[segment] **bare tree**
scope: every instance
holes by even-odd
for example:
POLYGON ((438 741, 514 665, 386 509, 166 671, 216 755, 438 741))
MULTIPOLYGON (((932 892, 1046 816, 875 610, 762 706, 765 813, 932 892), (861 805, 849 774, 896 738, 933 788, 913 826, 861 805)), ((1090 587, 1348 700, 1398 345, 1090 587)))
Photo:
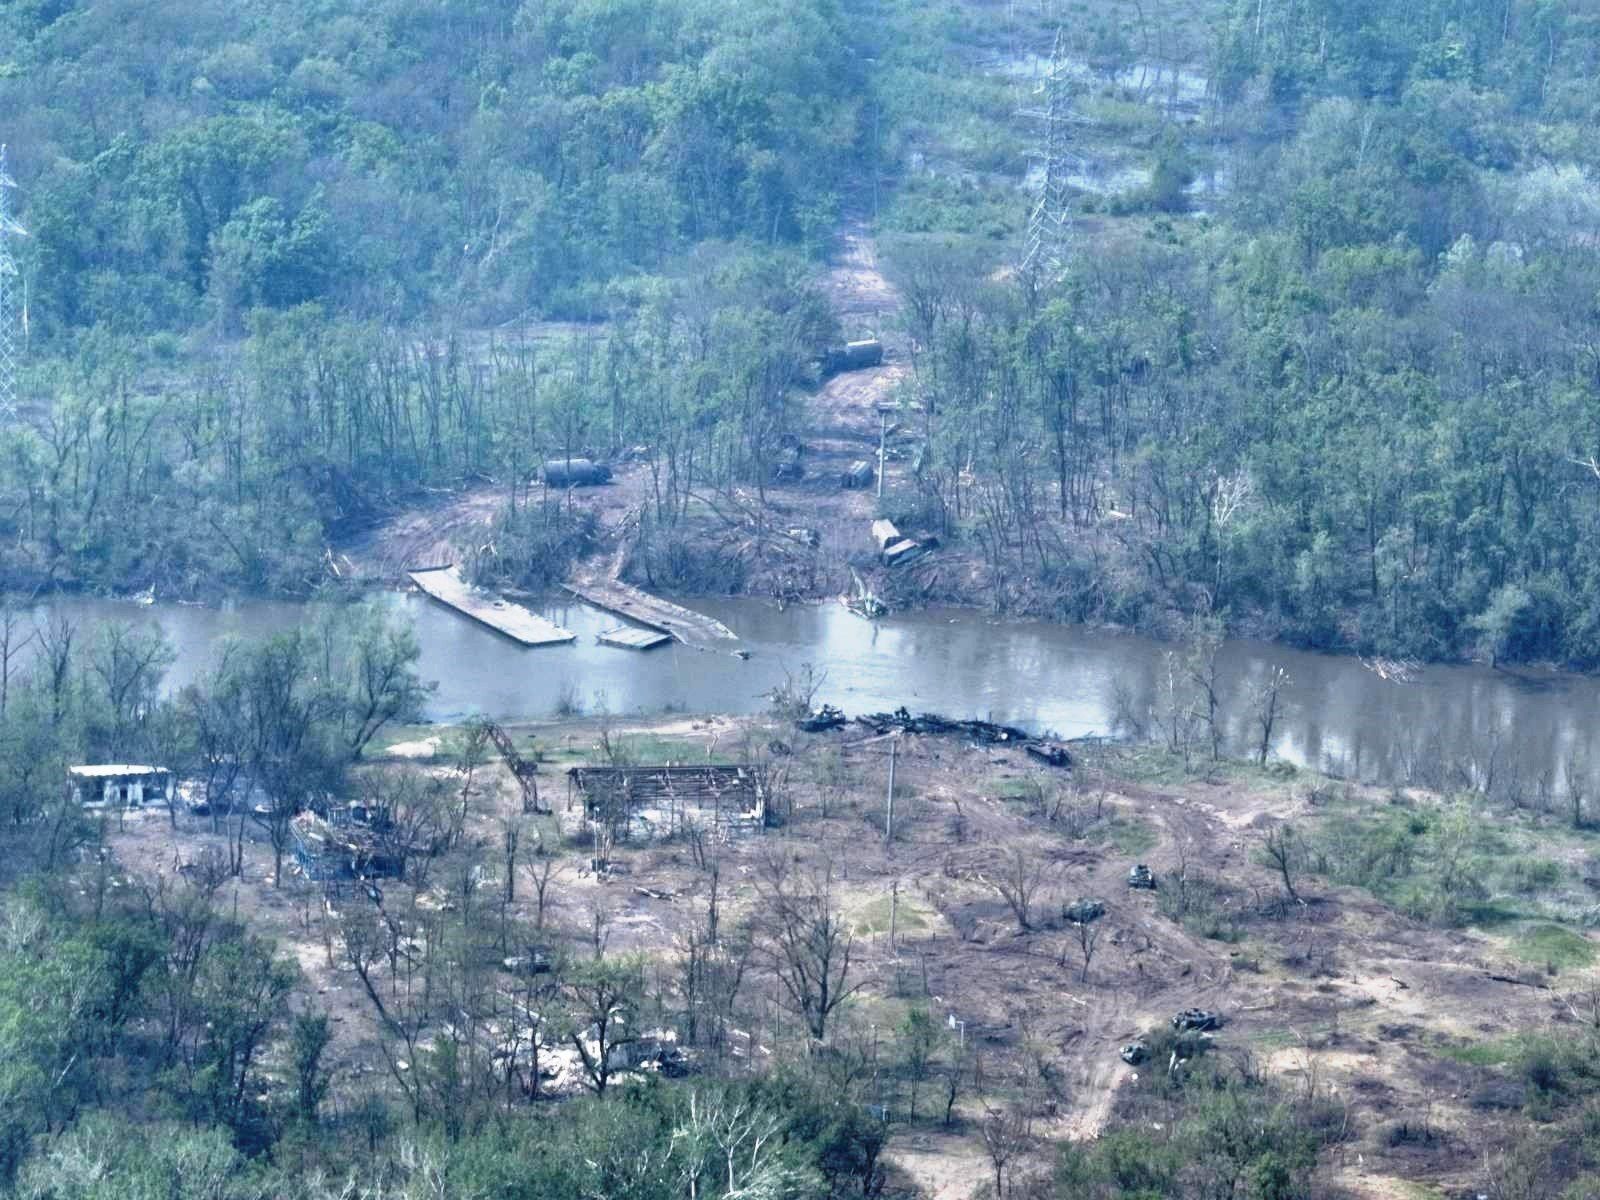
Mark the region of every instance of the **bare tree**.
POLYGON ((1191 629, 1190 644, 1185 659, 1185 670, 1194 690, 1194 717, 1205 729, 1210 745, 1211 759, 1215 761, 1221 757, 1222 724, 1218 662, 1222 639, 1220 622, 1214 617, 1206 615, 1196 618, 1191 629))
POLYGON ((639 961, 629 958, 596 961, 578 966, 561 985, 562 995, 567 1005, 569 1022, 568 1037, 578 1053, 590 1086, 599 1095, 604 1095, 613 1077, 625 1067, 617 1052, 638 1040, 636 1013, 643 999, 644 976, 639 961))
POLYGON ((1024 1114, 1012 1106, 1002 1109, 988 1109, 980 1126, 980 1133, 986 1154, 994 1172, 995 1200, 1002 1200, 1006 1192, 1006 1174, 1009 1167, 1027 1148, 1029 1141, 1028 1123, 1024 1114))
POLYGON ((834 905, 832 863, 805 872, 793 870, 776 856, 766 863, 757 885, 762 959, 779 981, 785 1004, 803 1020, 811 1037, 820 1043, 825 1037, 830 1017, 865 981, 851 979, 854 933, 834 905))
POLYGON ((504 874, 503 884, 504 890, 503 897, 505 905, 510 906, 515 900, 515 884, 517 857, 521 835, 521 824, 513 818, 507 818, 502 829, 502 843, 504 874))
POLYGON ((949 1063, 942 1073, 944 1101, 944 1126, 949 1127, 953 1121, 953 1110, 959 1096, 962 1081, 963 1063, 958 1059, 949 1063))
POLYGON ((1282 667, 1274 666, 1256 688, 1253 697, 1253 709, 1256 726, 1259 732, 1257 747, 1257 765, 1264 765, 1270 750, 1272 736, 1277 722, 1285 707, 1282 694, 1290 682, 1290 677, 1282 667))
POLYGON ((998 893, 1011 909, 1021 931, 1026 932, 1032 929, 1032 907, 1045 881, 1047 866, 1045 862, 1022 848, 1014 848, 995 876, 987 877, 983 880, 998 893))
POLYGON ((1565 759, 1562 770, 1563 782, 1570 814, 1571 824, 1574 829, 1582 829, 1585 823, 1584 810, 1589 773, 1589 765, 1585 751, 1575 748, 1565 759))
POLYGON ((11 599, 0 600, 0 717, 5 716, 8 704, 10 685, 15 660, 38 636, 37 627, 23 635, 21 628, 24 613, 15 606, 11 599))
POLYGON ((1100 931, 1100 925, 1098 920, 1079 920, 1073 925, 1082 961, 1082 967, 1080 973, 1080 982, 1086 983, 1091 960, 1096 950, 1100 931))
POLYGON ((1300 858, 1298 837, 1292 825, 1284 823, 1270 829, 1263 835, 1262 852, 1264 862, 1279 874, 1287 897, 1294 902, 1301 901, 1293 882, 1300 858))
POLYGON ((534 889, 536 907, 535 912, 535 928, 543 930, 547 912, 554 902, 550 887, 559 878, 563 869, 560 859, 553 855, 545 853, 541 850, 536 853, 535 862, 527 866, 529 879, 534 889))

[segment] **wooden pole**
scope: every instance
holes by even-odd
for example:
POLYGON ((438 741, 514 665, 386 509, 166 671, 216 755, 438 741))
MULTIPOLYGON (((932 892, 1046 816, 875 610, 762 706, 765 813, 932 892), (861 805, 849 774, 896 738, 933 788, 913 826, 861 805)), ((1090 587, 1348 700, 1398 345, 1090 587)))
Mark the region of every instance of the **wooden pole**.
POLYGON ((898 894, 898 878, 892 884, 889 938, 892 951, 896 950, 896 937, 898 894))
POLYGON ((885 841, 886 846, 892 843, 894 811, 894 789, 898 736, 890 739, 890 753, 886 802, 886 818, 885 841))
POLYGON ((877 456, 877 466, 876 499, 881 500, 883 496, 885 456, 886 428, 886 414, 880 408, 880 437, 877 456))

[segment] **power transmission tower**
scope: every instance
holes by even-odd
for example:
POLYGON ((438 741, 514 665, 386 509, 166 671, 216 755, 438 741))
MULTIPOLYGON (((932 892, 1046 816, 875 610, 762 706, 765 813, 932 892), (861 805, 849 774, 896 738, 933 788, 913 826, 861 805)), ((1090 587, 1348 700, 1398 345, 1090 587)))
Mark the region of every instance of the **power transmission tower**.
POLYGON ((11 243, 14 238, 27 234, 9 215, 9 194, 16 186, 6 171, 6 146, 0 143, 0 420, 15 416, 17 399, 17 377, 21 353, 21 336, 20 323, 26 319, 21 302, 21 275, 11 249, 11 243))
POLYGON ((1023 116, 1033 119, 1039 126, 1038 144, 1032 156, 1041 161, 1042 178, 1038 198, 1031 212, 1021 272, 1031 283, 1047 276, 1060 276, 1072 259, 1073 231, 1069 183, 1077 159, 1071 148, 1071 128, 1077 119, 1071 101, 1071 78, 1060 29, 1057 30, 1047 72, 1035 93, 1041 103, 1022 111, 1023 116))

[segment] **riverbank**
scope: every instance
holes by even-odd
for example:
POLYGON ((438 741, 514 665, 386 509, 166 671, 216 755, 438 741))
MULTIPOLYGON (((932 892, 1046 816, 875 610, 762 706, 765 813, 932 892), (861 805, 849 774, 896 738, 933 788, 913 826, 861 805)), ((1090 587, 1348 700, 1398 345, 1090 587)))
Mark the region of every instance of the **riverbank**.
MULTIPOLYGON (((969 610, 927 609, 868 622, 835 603, 785 605, 743 597, 702 597, 690 602, 735 632, 748 658, 672 645, 645 654, 603 646, 597 639, 616 619, 569 598, 534 606, 540 616, 578 635, 570 645, 525 649, 415 593, 383 593, 381 603, 416 632, 421 678, 438 684, 427 703, 427 717, 446 723, 477 712, 506 721, 582 713, 661 717, 701 711, 759 715, 768 709, 768 694, 813 670, 820 681, 813 698, 858 713, 908 708, 964 719, 988 719, 1066 738, 1138 731, 1162 741, 1174 709, 1165 644, 1135 635, 1048 623, 988 618, 969 610)), ((1442 790, 1480 789, 1507 803, 1555 805, 1567 794, 1568 777, 1588 781, 1590 795, 1600 794, 1600 763, 1586 753, 1591 714, 1600 703, 1600 679, 1497 671, 1475 666, 1427 666, 1403 676, 1379 674, 1352 657, 1307 653, 1260 641, 1226 641, 1216 656, 1216 717, 1224 749, 1245 756, 1258 747, 1261 688, 1275 670, 1285 673, 1269 746, 1275 757, 1345 778, 1442 790)), ((164 686, 174 691, 203 677, 225 638, 254 638, 303 625, 313 615, 303 603, 256 601, 215 608, 70 597, 33 609, 36 623, 57 615, 84 629, 106 620, 158 626, 176 653, 164 686)), ((1210 736, 1186 720, 1191 750, 1204 751, 1210 736)))

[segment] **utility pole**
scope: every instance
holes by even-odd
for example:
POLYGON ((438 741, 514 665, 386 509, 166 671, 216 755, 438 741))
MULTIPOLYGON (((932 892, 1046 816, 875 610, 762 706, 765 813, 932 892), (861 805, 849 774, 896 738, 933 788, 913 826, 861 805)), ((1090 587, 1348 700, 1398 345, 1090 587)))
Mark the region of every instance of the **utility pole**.
POLYGON ((1061 30, 1057 28, 1048 70, 1036 93, 1041 104, 1020 113, 1039 124, 1039 143, 1031 156, 1041 161, 1042 177, 1038 198, 1030 215, 1026 245, 1020 271, 1031 286, 1044 277, 1061 276, 1073 256, 1073 232, 1068 180, 1077 157, 1071 151, 1071 126, 1078 120, 1071 104, 1071 81, 1061 30))
POLYGON ((26 323, 26 307, 19 304, 21 276, 11 249, 12 238, 26 236, 26 231, 9 216, 9 193, 17 186, 6 171, 6 146, 0 143, 0 420, 15 417, 17 397, 17 377, 21 354, 21 340, 19 325, 26 323))

